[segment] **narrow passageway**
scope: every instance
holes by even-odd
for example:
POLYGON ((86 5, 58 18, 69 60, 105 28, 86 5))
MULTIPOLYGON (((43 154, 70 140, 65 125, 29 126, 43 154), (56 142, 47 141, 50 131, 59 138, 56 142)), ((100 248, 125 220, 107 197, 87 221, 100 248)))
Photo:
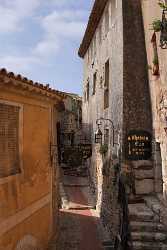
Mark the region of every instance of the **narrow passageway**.
POLYGON ((95 213, 93 212, 87 180, 86 178, 73 177, 69 176, 65 176, 64 181, 64 188, 68 201, 68 207, 60 209, 60 234, 58 244, 58 248, 55 250, 102 250, 101 233, 99 229, 99 220, 95 213))

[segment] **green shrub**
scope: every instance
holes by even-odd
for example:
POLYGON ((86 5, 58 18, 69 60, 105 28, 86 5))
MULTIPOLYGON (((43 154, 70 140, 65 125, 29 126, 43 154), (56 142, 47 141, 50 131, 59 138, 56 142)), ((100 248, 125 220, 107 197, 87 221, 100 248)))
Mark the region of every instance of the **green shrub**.
POLYGON ((108 150, 108 145, 106 144, 104 144, 100 146, 100 151, 99 149, 100 154, 106 154, 108 150))
POLYGON ((158 3, 159 5, 163 10, 167 10, 167 4, 160 0, 159 1, 158 3))
POLYGON ((157 20, 154 20, 152 24, 153 28, 154 31, 157 32, 161 31, 161 27, 162 23, 160 20, 156 19, 157 20))

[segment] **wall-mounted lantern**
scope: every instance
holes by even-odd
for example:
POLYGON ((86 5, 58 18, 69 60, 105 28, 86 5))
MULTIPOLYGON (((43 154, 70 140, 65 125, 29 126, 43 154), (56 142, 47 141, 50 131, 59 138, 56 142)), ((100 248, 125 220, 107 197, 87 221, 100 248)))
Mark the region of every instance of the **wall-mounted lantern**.
POLYGON ((102 143, 103 134, 101 130, 100 131, 100 126, 102 121, 105 122, 109 122, 111 126, 112 132, 112 143, 114 148, 115 142, 114 143, 115 130, 114 125, 112 121, 112 120, 104 118, 100 117, 102 118, 97 119, 96 122, 97 127, 98 127, 96 132, 95 133, 95 143, 102 143))
POLYGON ((97 143, 102 144, 102 139, 103 135, 101 130, 100 129, 100 124, 98 124, 96 123, 98 127, 96 132, 95 133, 95 143, 97 144, 99 144, 97 143))

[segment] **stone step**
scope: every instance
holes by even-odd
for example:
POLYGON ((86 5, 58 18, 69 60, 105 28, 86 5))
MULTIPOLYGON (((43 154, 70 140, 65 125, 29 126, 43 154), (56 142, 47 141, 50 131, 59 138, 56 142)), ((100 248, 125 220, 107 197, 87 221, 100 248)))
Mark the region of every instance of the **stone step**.
POLYGON ((106 247, 102 248, 105 250, 114 250, 114 246, 108 246, 106 247))
POLYGON ((153 242, 148 242, 150 243, 146 242, 148 243, 142 242, 140 242, 136 241, 138 242, 133 242, 133 250, 167 250, 167 245, 165 244, 153 242))
POLYGON ((131 235, 132 241, 150 242, 163 242, 167 240, 167 235, 163 233, 151 232, 132 232, 131 235))
POLYGON ((114 246, 112 241, 103 241, 102 244, 104 250, 114 250, 114 246))
POLYGON ((132 215, 132 213, 129 215, 130 221, 147 222, 159 222, 159 218, 156 214, 155 216, 151 211, 150 213, 144 212, 139 212, 137 213, 133 213, 132 215))
MULTIPOLYGON (((144 197, 146 205, 153 211, 157 214, 159 215, 161 210, 162 209, 163 209, 157 197, 151 196, 146 196, 148 197, 144 197)), ((165 207, 164 208, 165 210, 165 207)))
POLYGON ((159 223, 153 222, 143 222, 133 221, 130 223, 131 231, 134 232, 138 231, 143 232, 164 232, 166 231, 163 225, 159 223))

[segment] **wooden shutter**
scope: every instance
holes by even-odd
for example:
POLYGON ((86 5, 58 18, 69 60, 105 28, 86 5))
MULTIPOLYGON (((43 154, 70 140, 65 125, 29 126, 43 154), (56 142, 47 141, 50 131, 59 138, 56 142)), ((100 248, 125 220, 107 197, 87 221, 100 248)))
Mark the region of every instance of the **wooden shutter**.
POLYGON ((16 174, 20 172, 20 168, 19 149, 19 107, 5 104, 4 103, 0 103, 0 178, 5 177, 16 174))

